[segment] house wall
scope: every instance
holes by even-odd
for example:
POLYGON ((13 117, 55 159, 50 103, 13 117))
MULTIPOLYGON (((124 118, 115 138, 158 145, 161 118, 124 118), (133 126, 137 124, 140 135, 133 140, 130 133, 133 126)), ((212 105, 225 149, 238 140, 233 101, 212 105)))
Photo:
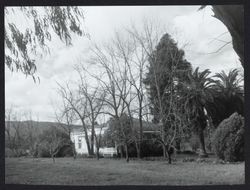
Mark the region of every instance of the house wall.
MULTIPOLYGON (((78 154, 88 154, 88 151, 86 142, 85 137, 85 133, 82 131, 78 131, 80 130, 71 132, 70 137, 72 142, 74 143, 76 152, 78 154)), ((100 128, 96 128, 95 131, 98 136, 101 132, 102 136, 107 128, 108 127, 106 127, 101 130, 100 128)), ((96 147, 94 145, 94 152, 96 151, 96 147)), ((101 151, 106 151, 103 149, 103 148, 99 150, 101 151)), ((89 130, 88 135, 91 135, 90 131, 89 130)))
POLYGON ((71 133, 71 141, 74 143, 76 152, 78 154, 88 154, 87 145, 85 140, 85 136, 84 133, 80 132, 75 132, 71 133), (80 143, 80 147, 79 145, 80 143))

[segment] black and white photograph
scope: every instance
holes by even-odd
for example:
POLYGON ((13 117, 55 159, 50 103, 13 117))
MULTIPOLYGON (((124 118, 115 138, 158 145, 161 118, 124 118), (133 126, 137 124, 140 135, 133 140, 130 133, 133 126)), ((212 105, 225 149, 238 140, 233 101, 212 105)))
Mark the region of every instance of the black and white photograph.
POLYGON ((4 43, 5 129, 4 133, 5 149, 5 184, 34 185, 97 186, 134 185, 153 186, 238 185, 245 184, 245 168, 244 59, 244 5, 173 5, 75 6, 4 6, 4 43))

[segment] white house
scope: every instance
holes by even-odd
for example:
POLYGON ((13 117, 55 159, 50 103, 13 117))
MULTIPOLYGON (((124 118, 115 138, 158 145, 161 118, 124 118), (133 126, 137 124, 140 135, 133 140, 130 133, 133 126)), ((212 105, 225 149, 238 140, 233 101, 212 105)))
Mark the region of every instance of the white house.
MULTIPOLYGON (((85 134, 83 128, 79 126, 80 127, 74 127, 71 132, 70 135, 71 141, 74 143, 76 152, 78 154, 88 154, 87 146, 85 138, 85 134)), ((101 155, 105 157, 107 156, 112 157, 115 155, 117 155, 117 152, 116 147, 101 147, 99 150, 100 155, 101 155)), ((105 131, 106 129, 107 131, 108 126, 95 126, 95 132, 98 136, 99 134, 103 135, 105 131)), ((91 131, 89 129, 88 134, 89 135, 91 135, 91 131)), ((96 148, 94 145, 94 152, 96 152, 96 148)))
MULTIPOLYGON (((71 132, 70 137, 72 142, 74 143, 76 152, 78 154, 83 154, 87 155, 88 153, 87 146, 85 138, 85 134, 82 126, 75 126, 74 127, 71 132)), ((143 121, 143 135, 145 135, 145 138, 151 138, 151 136, 159 133, 159 131, 158 126, 150 122, 143 121)), ((101 147, 99 150, 100 155, 104 156, 105 157, 113 157, 113 156, 118 154, 117 149, 117 147, 101 147)), ((108 122, 104 125, 106 126, 95 126, 95 132, 97 135, 102 134, 103 136, 104 132, 108 129, 108 122)), ((138 119, 134 119, 134 123, 135 127, 139 130, 139 121, 138 119)), ((89 129, 88 133, 89 137, 91 135, 91 131, 89 129)), ((96 152, 96 148, 94 145, 94 152, 96 152)))

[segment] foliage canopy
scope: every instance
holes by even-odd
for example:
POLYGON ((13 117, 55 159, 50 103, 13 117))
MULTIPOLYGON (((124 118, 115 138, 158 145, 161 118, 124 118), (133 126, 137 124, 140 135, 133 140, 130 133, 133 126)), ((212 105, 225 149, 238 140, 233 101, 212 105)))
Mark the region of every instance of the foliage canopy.
POLYGON ((53 35, 58 36, 66 45, 70 45, 72 42, 72 32, 80 36, 85 35, 85 32, 82 27, 82 21, 84 18, 82 10, 80 8, 71 6, 65 7, 54 6, 46 7, 34 7, 5 7, 5 31, 4 35, 5 39, 5 63, 11 71, 20 71, 27 75, 33 76, 36 71, 36 65, 35 63, 37 56, 41 56, 45 53, 49 53, 50 51, 48 46, 48 42, 52 41, 53 35), (26 21, 25 24, 18 27, 20 20, 17 19, 17 15, 26 18, 21 21, 26 21))

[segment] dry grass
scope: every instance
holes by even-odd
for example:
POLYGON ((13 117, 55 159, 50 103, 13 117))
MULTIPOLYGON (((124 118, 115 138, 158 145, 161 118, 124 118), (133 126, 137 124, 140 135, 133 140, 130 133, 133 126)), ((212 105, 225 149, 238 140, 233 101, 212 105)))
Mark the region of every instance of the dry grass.
POLYGON ((131 160, 128 164, 124 160, 102 159, 98 161, 94 159, 86 159, 81 158, 74 160, 71 158, 62 158, 56 159, 56 163, 53 163, 51 159, 41 158, 34 160, 30 158, 6 158, 5 171, 5 184, 34 184, 67 185, 198 185, 221 184, 243 184, 245 180, 244 173, 244 163, 230 164, 215 164, 211 162, 209 163, 185 162, 177 161, 170 165, 165 161, 145 161, 131 160))

